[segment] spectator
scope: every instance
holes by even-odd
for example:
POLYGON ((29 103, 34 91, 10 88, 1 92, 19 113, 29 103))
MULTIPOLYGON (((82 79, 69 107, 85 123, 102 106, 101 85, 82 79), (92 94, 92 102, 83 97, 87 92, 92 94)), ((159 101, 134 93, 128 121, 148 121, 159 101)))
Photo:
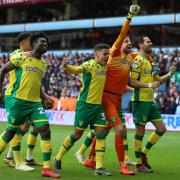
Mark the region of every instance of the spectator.
MULTIPOLYGON (((71 65, 78 65, 85 61, 93 56, 93 54, 80 54, 76 52, 74 53, 70 51, 60 56, 57 56, 51 53, 43 57, 48 61, 48 69, 46 74, 43 80, 43 84, 47 93, 54 98, 55 102, 54 110, 75 110, 75 105, 76 99, 80 91, 81 85, 81 77, 78 75, 70 75, 66 73, 62 67, 61 63, 63 56, 68 56, 71 60, 71 65)), ((177 70, 171 78, 171 79, 165 90, 163 91, 158 90, 155 95, 155 99, 158 104, 160 108, 161 113, 175 113, 176 109, 175 108, 179 109, 180 79, 179 67, 180 57, 180 53, 177 48, 171 53, 168 48, 164 51, 160 50, 156 53, 154 53, 155 61, 160 67, 163 74, 165 73, 169 66, 175 62, 177 65, 177 70), (166 111, 164 111, 164 105, 165 103, 166 111), (166 96, 163 95, 166 94, 166 96)), ((4 65, 9 59, 9 54, 0 57, 0 67, 4 65)), ((4 88, 5 90, 9 81, 7 76, 4 82, 4 88)), ((0 102, 2 108, 4 106, 2 102, 0 102)), ((126 109, 130 111, 129 107, 126 109)))

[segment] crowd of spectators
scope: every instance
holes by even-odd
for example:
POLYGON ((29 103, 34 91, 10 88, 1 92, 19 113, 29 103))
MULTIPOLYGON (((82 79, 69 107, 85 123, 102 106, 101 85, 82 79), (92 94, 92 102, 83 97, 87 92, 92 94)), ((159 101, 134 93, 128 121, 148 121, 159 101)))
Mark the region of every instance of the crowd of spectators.
MULTIPOLYGON (((85 61, 92 58, 94 54, 81 54, 68 52, 60 56, 57 56, 52 53, 44 57, 48 63, 48 69, 43 81, 43 84, 47 93, 54 98, 55 102, 55 106, 54 106, 53 110, 69 110, 71 111, 75 109, 76 99, 80 91, 81 85, 81 79, 80 75, 71 75, 66 72, 63 68, 62 63, 62 59, 65 55, 68 58, 71 65, 79 65, 85 61)), ((176 48, 172 53, 168 49, 164 51, 160 50, 154 54, 154 58, 161 70, 161 75, 164 75, 172 64, 177 64, 177 70, 163 89, 156 90, 155 96, 155 100, 159 107, 162 114, 180 114, 180 53, 176 48)), ((9 57, 8 55, 0 57, 0 66, 1 66, 8 61, 9 57)), ((8 77, 6 77, 4 83, 4 89, 6 89, 8 82, 8 77)), ((1 101, 1 107, 3 107, 3 103, 1 101)))
MULTIPOLYGON (((0 24, 6 24, 6 17, 8 17, 7 24, 16 23, 38 22, 53 21, 57 21, 73 19, 99 18, 121 16, 125 16, 129 10, 129 6, 132 2, 132 0, 115 0, 112 2, 108 0, 104 0, 102 3, 102 0, 89 1, 75 0, 77 1, 70 0, 66 1, 62 1, 54 3, 49 3, 35 4, 27 6, 15 6, 14 13, 10 22, 10 16, 7 16, 8 9, 12 7, 0 7, 3 8, 2 15, 0 18, 0 24)), ((160 1, 162 0, 150 1, 143 0, 138 3, 141 7, 140 15, 158 14, 162 14, 179 12, 179 2, 174 0, 168 1, 160 1)))

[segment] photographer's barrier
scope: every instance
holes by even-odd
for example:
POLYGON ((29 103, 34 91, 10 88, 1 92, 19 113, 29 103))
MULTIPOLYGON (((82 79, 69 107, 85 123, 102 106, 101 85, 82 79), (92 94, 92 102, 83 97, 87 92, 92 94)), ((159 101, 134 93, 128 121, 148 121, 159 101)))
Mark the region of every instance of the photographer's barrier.
MULTIPOLYGON (((67 125, 72 126, 74 122, 74 118, 75 112, 67 111, 55 111, 47 110, 46 113, 48 117, 49 121, 50 124, 55 125, 67 125)), ((172 131, 180 131, 180 115, 168 115, 164 114, 162 115, 164 123, 166 126, 167 130, 172 131)), ((126 124, 127 128, 132 129, 136 128, 135 127, 133 123, 133 121, 132 114, 128 113, 126 113, 125 116, 126 120, 126 124)), ((2 122, 6 122, 7 120, 7 115, 5 109, 0 109, 0 121, 2 122)), ((151 130, 155 129, 154 128, 151 122, 146 125, 146 129, 151 130)))

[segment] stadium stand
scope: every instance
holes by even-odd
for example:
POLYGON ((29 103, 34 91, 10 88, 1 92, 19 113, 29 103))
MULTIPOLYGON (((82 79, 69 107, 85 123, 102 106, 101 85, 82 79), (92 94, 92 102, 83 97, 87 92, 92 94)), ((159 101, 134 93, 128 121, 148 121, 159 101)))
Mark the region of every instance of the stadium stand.
MULTIPOLYGON (((52 53, 46 55, 45 58, 48 63, 48 69, 43 81, 45 89, 49 95, 53 97, 55 101, 55 105, 53 110, 68 110, 70 111, 75 109, 76 98, 80 91, 81 83, 81 79, 79 75, 68 75, 62 67, 62 58, 65 56, 69 58, 72 65, 78 65, 87 60, 93 57, 93 54, 88 53, 84 54, 72 53, 70 51, 65 54, 60 55, 62 56, 57 56, 52 53)), ((159 66, 161 70, 161 75, 166 73, 170 65, 177 64, 177 71, 171 78, 170 82, 158 89, 155 95, 155 99, 160 107, 161 113, 175 114, 176 110, 180 100, 180 77, 179 73, 180 69, 179 67, 180 63, 180 54, 179 50, 175 49, 171 52, 167 49, 164 51, 160 49, 154 54, 155 60, 159 66)), ((130 100, 131 94, 129 93, 124 96, 123 106, 127 112, 131 112, 128 107, 128 103, 130 100)), ((9 60, 9 55, 5 55, 0 58, 0 66, 9 60)), ((8 81, 8 76, 4 83, 4 89, 6 88, 8 81)), ((4 107, 3 103, 1 103, 1 107, 4 107)))
MULTIPOLYGON (((27 30, 33 32, 43 27, 50 41, 50 50, 54 52, 49 54, 45 57, 49 63, 48 70, 44 79, 44 86, 46 90, 55 100, 54 110, 74 110, 76 98, 80 90, 81 85, 80 76, 76 75, 68 75, 62 68, 61 62, 63 55, 71 59, 71 64, 77 65, 89 59, 93 56, 91 48, 95 46, 99 42, 104 42, 112 44, 119 31, 119 25, 122 25, 122 21, 128 10, 129 6, 133 1, 131 0, 114 0, 113 2, 106 0, 98 0, 89 2, 80 0, 72 1, 74 0, 36 0, 36 3, 32 3, 33 1, 26 0, 14 1, 4 1, 0 2, 0 12, 1 10, 0 22, 3 26, 0 27, 0 65, 2 66, 9 58, 9 53, 18 47, 16 37, 19 32, 27 30), (77 20, 73 22, 64 20, 77 20), (116 4, 119 4, 118 9, 116 4)), ((159 48, 154 51, 154 57, 160 68, 162 75, 166 73, 171 64, 177 63, 177 72, 171 78, 170 82, 161 86, 157 91, 155 95, 155 99, 159 105, 162 113, 167 112, 173 115, 176 111, 176 107, 179 107, 180 81, 179 65, 180 63, 179 31, 180 13, 180 1, 172 0, 167 0, 145 1, 143 0, 138 2, 141 7, 141 12, 139 16, 133 20, 130 30, 133 41, 138 34, 146 34, 150 36, 155 46, 162 47, 172 47, 170 48, 159 48)), ((129 112, 128 104, 131 95, 130 93, 124 96, 123 107, 129 112)), ((8 81, 8 76, 4 83, 4 89, 6 88, 8 81)), ((2 101, 0 106, 3 107, 2 101)))

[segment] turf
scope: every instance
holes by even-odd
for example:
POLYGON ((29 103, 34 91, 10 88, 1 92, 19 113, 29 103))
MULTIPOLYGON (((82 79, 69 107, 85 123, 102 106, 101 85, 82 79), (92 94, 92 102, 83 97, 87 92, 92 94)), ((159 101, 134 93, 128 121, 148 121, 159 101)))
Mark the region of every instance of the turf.
MULTIPOLYGON (((93 170, 84 167, 77 162, 74 156, 74 154, 79 147, 82 142, 84 137, 78 142, 74 146, 71 151, 67 153, 63 160, 62 167, 63 169, 59 172, 62 177, 61 180, 98 180, 103 179, 113 180, 117 179, 132 180, 130 179, 137 180, 176 180, 180 179, 180 137, 179 132, 167 132, 154 148, 150 151, 148 157, 155 173, 149 174, 142 174, 138 173, 134 176, 126 176, 119 174, 118 169, 118 163, 116 155, 114 148, 114 132, 112 131, 109 135, 107 139, 107 145, 104 163, 105 167, 113 173, 112 177, 108 177, 94 176, 93 170)), ((51 178, 41 177, 40 173, 41 169, 40 167, 35 167, 35 171, 31 172, 25 172, 19 171, 9 167, 3 163, 3 158, 5 157, 8 147, 5 152, 1 155, 0 164, 0 180, 6 179, 7 180, 34 180, 49 179, 51 178)), ((72 132, 72 127, 60 126, 51 126, 52 134, 53 149, 52 160, 52 166, 53 164, 53 158, 58 151, 59 147, 62 143, 64 138, 70 133, 72 132)), ((132 145, 134 133, 133 129, 128 131, 129 151, 130 157, 134 160, 132 145)), ((36 147, 34 151, 34 156, 37 161, 41 161, 41 152, 38 137, 38 142, 36 147)), ((26 145, 27 135, 24 136, 22 143, 22 157, 25 157, 26 151, 26 145)), ((5 123, 0 123, 0 132, 2 132, 6 127, 5 123)), ((151 132, 147 132, 144 140, 146 141, 148 136, 151 132)))

